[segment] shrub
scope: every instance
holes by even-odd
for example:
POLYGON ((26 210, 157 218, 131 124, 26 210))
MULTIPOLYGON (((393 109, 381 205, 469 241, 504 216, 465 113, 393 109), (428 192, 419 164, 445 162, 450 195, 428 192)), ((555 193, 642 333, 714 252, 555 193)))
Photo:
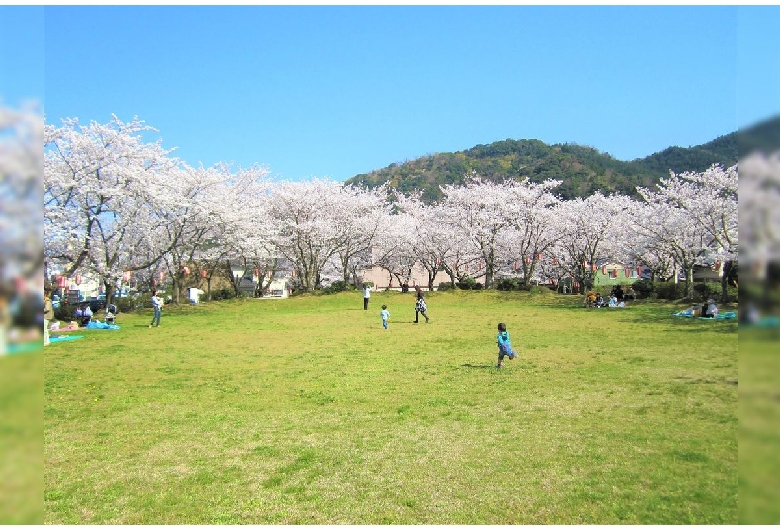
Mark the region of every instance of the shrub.
POLYGON ((675 300, 682 299, 685 295, 685 283, 663 282, 657 282, 655 285, 655 293, 658 299, 675 300))
POLYGON ((738 294, 738 288, 739 287, 731 285, 727 286, 727 291, 728 301, 731 302, 738 302, 739 297, 738 294))
POLYGON ((236 294, 234 290, 230 289, 223 288, 216 291, 211 291, 211 299, 215 301, 218 300, 226 300, 236 298, 236 294))
POLYGON ((438 291, 445 291, 450 290, 454 288, 453 284, 450 282, 440 282, 440 283, 437 288, 438 291))
POLYGON ((720 298, 722 289, 720 283, 710 282, 694 283, 693 289, 694 295, 693 299, 696 301, 705 301, 711 298, 717 300, 720 298))
POLYGON ((547 286, 543 285, 531 285, 529 288, 530 293, 536 295, 541 295, 548 296, 553 295, 554 291, 547 286))
POLYGON ((651 296, 655 291, 655 285, 651 280, 647 279, 640 279, 633 283, 632 286, 636 294, 637 298, 647 298, 651 296))
POLYGON ((322 290, 324 294, 333 294, 344 291, 349 290, 350 286, 346 285, 348 284, 342 280, 339 280, 334 282, 330 285, 322 290))
MULTIPOLYGON (((694 292, 694 300, 703 302, 711 298, 720 303, 722 296, 722 287, 720 282, 706 282, 704 283, 696 283, 693 288, 694 292)), ((737 286, 727 285, 727 302, 737 302, 739 297, 737 286)))
POLYGON ((505 291, 520 290, 520 281, 515 278, 503 278, 496 283, 496 289, 500 291, 505 291))
MULTIPOLYGON (((115 297, 112 302, 117 308, 120 313, 125 312, 130 312, 143 307, 143 297, 139 294, 134 294, 134 295, 123 297, 115 297)), ((151 295, 148 296, 151 298, 151 295)))
POLYGON ((475 279, 471 278, 465 278, 464 280, 456 284, 459 289, 466 290, 475 290, 479 288, 480 284, 477 283, 475 279))
POLYGON ((61 303, 59 307, 54 311, 55 320, 61 321, 68 322, 75 320, 74 314, 77 306, 65 303, 61 303))

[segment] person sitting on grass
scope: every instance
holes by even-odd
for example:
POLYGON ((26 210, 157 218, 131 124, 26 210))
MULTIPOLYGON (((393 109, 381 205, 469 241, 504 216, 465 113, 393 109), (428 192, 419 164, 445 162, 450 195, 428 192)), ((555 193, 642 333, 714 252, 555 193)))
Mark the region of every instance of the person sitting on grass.
POLYGON ((90 304, 82 303, 76 310, 74 314, 75 317, 81 326, 84 327, 89 324, 93 315, 93 314, 89 305, 90 304))
POLYGON ((702 306, 702 317, 709 318, 717 318, 719 311, 715 303, 714 299, 709 299, 706 304, 702 306))
POLYGON ((594 307, 597 297, 596 293, 593 291, 588 291, 586 295, 585 302, 585 306, 588 307, 594 307))

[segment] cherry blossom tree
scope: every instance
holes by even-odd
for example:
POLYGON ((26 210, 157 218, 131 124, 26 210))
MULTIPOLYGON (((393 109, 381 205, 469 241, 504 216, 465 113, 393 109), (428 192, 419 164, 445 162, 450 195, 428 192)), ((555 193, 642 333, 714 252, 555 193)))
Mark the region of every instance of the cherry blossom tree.
POLYGON ((728 301, 727 282, 730 270, 738 256, 738 184, 737 165, 724 170, 717 164, 703 172, 688 172, 677 175, 671 172, 671 179, 661 180, 660 191, 668 196, 670 200, 676 200, 711 238, 710 259, 716 268, 720 267, 722 293, 721 297, 724 302, 728 301))
POLYGON ((0 249, 0 278, 6 279, 13 276, 29 278, 41 269, 43 257, 41 252, 42 232, 42 206, 40 200, 43 178, 43 162, 41 151, 44 135, 44 121, 39 105, 30 104, 18 109, 0 106, 0 249))
POLYGON ((739 221, 746 243, 740 252, 740 257, 744 257, 749 264, 758 264, 758 268, 762 269, 761 277, 766 264, 772 261, 780 261, 780 210, 777 206, 780 202, 780 151, 770 154, 755 152, 739 161, 739 171, 744 177, 739 185, 740 196, 743 200, 739 213, 739 221))
POLYGON ((176 184, 179 201, 169 207, 167 211, 161 214, 167 221, 165 230, 158 231, 162 248, 171 248, 162 257, 163 266, 173 284, 174 297, 177 302, 184 287, 196 286, 204 279, 196 274, 199 262, 221 252, 226 242, 231 241, 231 248, 244 241, 253 242, 255 238, 250 238, 236 230, 243 219, 255 220, 257 213, 255 205, 244 200, 253 193, 252 187, 262 183, 268 172, 266 168, 258 167, 233 171, 229 165, 221 163, 209 168, 192 168, 185 165, 177 171, 173 180, 176 184))
MULTIPOLYGON (((738 251, 738 223, 737 170, 736 166, 723 170, 718 164, 701 173, 689 172, 678 175, 670 171, 670 177, 660 181, 653 190, 637 188, 649 205, 649 209, 645 209, 642 222, 643 231, 649 238, 649 247, 661 245, 684 271, 686 280, 686 296, 691 296, 693 269, 694 265, 720 266, 736 259, 738 251), (644 225, 654 217, 655 221, 651 227, 644 225)), ((727 301, 726 275, 722 273, 722 300, 727 301)))
POLYGON ((507 259, 506 251, 500 244, 501 234, 515 226, 516 220, 509 199, 511 195, 508 184, 483 181, 478 176, 472 175, 463 186, 448 185, 441 187, 443 194, 442 205, 447 215, 447 222, 451 229, 464 235, 471 253, 478 258, 477 265, 477 275, 484 275, 485 288, 492 288, 495 274, 501 263, 507 259))
POLYGON ((605 196, 598 192, 586 198, 578 198, 561 202, 554 210, 553 216, 559 223, 560 235, 551 252, 563 274, 572 277, 579 286, 579 291, 584 292, 593 286, 596 263, 601 260, 616 259, 621 255, 622 241, 631 236, 632 228, 627 216, 632 208, 632 202, 630 198, 620 195, 605 196))
MULTIPOLYGON (((672 278, 676 281, 677 269, 673 256, 667 250, 662 242, 644 232, 639 231, 631 239, 624 251, 625 260, 628 265, 639 266, 640 264, 649 268, 652 279, 661 278, 665 279, 672 278)), ((650 218, 651 214, 639 215, 639 209, 644 208, 644 203, 638 203, 636 207, 632 212, 633 219, 644 222, 650 218)))
POLYGON ((645 199, 647 203, 633 212, 640 239, 644 239, 644 245, 654 248, 661 254, 671 258, 674 263, 674 273, 676 277, 678 268, 683 272, 685 280, 685 297, 691 297, 693 293, 693 271, 695 266, 706 263, 707 252, 712 243, 712 238, 703 232, 700 226, 684 208, 667 200, 663 193, 640 189, 640 193, 645 199))
POLYGON ((542 183, 533 183, 527 178, 521 181, 508 183, 507 188, 509 195, 507 200, 511 208, 511 218, 513 222, 513 229, 503 234, 505 238, 502 246, 508 249, 508 260, 517 263, 517 270, 521 271, 524 285, 528 285, 541 259, 553 247, 560 237, 560 230, 556 223, 554 207, 561 201, 551 193, 562 181, 548 180, 542 183))
MULTIPOLYGON (((498 183, 484 181, 474 174, 461 185, 442 186, 442 201, 425 205, 418 195, 396 195, 392 212, 385 187, 369 190, 323 179, 302 182, 269 182, 266 167, 233 170, 227 165, 193 168, 175 158, 160 143, 143 139, 156 131, 136 118, 125 124, 115 116, 108 124, 80 125, 77 119, 66 119, 59 127, 0 112, 0 128, 12 125, 25 131, 13 157, 6 154, 8 143, 0 142, 0 176, 35 172, 34 142, 44 143, 43 173, 45 258, 66 264, 68 274, 88 271, 103 279, 108 298, 125 271, 137 271, 139 281, 172 280, 177 300, 182 286, 202 282, 222 273, 238 291, 240 279, 251 273, 258 279, 256 295, 261 295, 282 267, 290 267, 305 291, 320 288, 323 275, 332 273, 346 283, 357 280, 360 270, 376 263, 399 285, 410 282, 412 267, 418 262, 427 272, 429 289, 438 271, 445 270, 453 282, 482 278, 489 289, 499 274, 518 275, 527 284, 539 274, 560 279, 571 276, 583 290, 592 287, 596 262, 611 260, 648 264, 657 275, 675 274, 678 266, 685 272, 688 294, 694 265, 736 261, 738 249, 737 168, 712 167, 701 173, 672 174, 652 190, 639 188, 643 203, 620 195, 596 195, 562 202, 553 194, 560 181, 533 183, 528 179, 498 183)), ((779 237, 772 230, 777 210, 760 201, 769 195, 777 196, 778 186, 754 181, 746 232, 753 247, 777 253, 779 237)), ((2 194, 4 242, 14 237, 7 218, 17 205, 7 197, 25 195, 20 191, 16 195, 2 194)))
POLYGON ((755 150, 742 157, 739 162, 739 196, 741 200, 739 211, 739 224, 741 228, 743 242, 739 252, 740 261, 744 266, 744 278, 741 284, 753 288, 744 291, 748 296, 758 291, 762 293, 760 297, 754 297, 753 303, 759 303, 765 310, 773 307, 771 294, 774 289, 769 271, 770 265, 780 262, 780 174, 780 151, 768 152, 755 150))
POLYGON ((417 259, 411 244, 412 235, 416 226, 416 222, 413 216, 403 211, 399 211, 385 218, 384 224, 378 232, 372 247, 372 263, 380 267, 388 272, 389 280, 388 284, 402 286, 409 283, 411 279, 412 269, 417 259))
POLYGON ((342 186, 334 199, 341 201, 341 205, 334 208, 334 216, 333 220, 341 241, 337 246, 334 257, 342 278, 345 285, 349 284, 351 278, 356 279, 358 270, 370 267, 371 250, 380 230, 384 228, 387 224, 390 213, 390 205, 387 199, 387 189, 385 185, 374 189, 365 189, 353 186, 342 186))
POLYGON ((457 278, 452 267, 447 268, 447 261, 457 262, 460 257, 458 251, 464 244, 459 231, 453 231, 447 221, 446 210, 437 204, 426 204, 420 199, 421 192, 407 196, 396 193, 396 206, 403 212, 411 216, 412 227, 410 233, 414 235, 409 240, 409 245, 416 260, 426 271, 428 277, 427 284, 430 291, 434 288, 433 284, 435 277, 439 270, 446 270, 450 276, 453 286, 457 278))
POLYGON ((105 126, 94 122, 82 127, 76 119, 65 119, 60 127, 46 125, 44 142, 44 232, 47 257, 65 263, 68 275, 80 271, 90 271, 103 280, 109 301, 116 282, 126 270, 137 270, 149 267, 175 246, 176 240, 171 241, 167 248, 159 248, 151 235, 166 228, 167 219, 164 214, 179 199, 170 178, 179 162, 169 156, 172 151, 163 149, 160 140, 153 143, 143 141, 143 133, 157 132, 136 118, 125 124, 115 116, 105 126))
POLYGON ((345 232, 351 228, 344 224, 339 210, 345 206, 341 198, 342 184, 325 179, 313 179, 307 182, 278 182, 272 188, 269 209, 273 218, 280 224, 276 245, 281 255, 292 263, 297 277, 305 291, 312 291, 320 286, 323 268, 342 246, 345 238, 345 232))
MULTIPOLYGON (((223 276, 232 282, 237 295, 241 279, 251 272, 256 281, 254 296, 261 297, 280 271, 284 260, 276 245, 279 231, 279 221, 273 217, 270 206, 272 199, 273 184, 267 179, 267 170, 256 168, 252 172, 244 176, 245 181, 233 194, 234 201, 222 204, 223 212, 220 217, 219 246, 213 248, 223 250, 223 276), (233 275, 233 270, 242 271, 237 277, 233 275)), ((219 259, 216 253, 212 258, 219 259)))

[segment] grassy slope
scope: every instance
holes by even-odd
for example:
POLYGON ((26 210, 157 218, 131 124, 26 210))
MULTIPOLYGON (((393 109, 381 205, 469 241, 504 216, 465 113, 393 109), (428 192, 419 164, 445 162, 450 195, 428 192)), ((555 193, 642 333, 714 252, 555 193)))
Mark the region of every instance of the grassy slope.
POLYGON ((427 298, 431 324, 413 324, 414 295, 377 292, 364 312, 360 293, 278 300, 233 301, 165 309, 160 329, 147 329, 150 314, 120 314, 121 331, 86 331, 84 340, 54 344, 45 350, 45 523, 193 524, 270 523, 590 524, 637 523, 732 524, 737 516, 737 323, 676 319, 671 305, 639 304, 628 309, 585 310, 574 297, 488 292, 431 293, 427 298), (506 322, 520 357, 495 370, 497 322, 506 322), (392 315, 389 332, 382 330, 379 309, 386 302, 392 315))

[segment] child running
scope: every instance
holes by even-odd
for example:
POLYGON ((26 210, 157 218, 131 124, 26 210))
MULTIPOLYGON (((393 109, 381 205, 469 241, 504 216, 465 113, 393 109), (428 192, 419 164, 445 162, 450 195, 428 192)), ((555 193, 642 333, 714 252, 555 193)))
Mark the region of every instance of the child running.
POLYGON ((507 332, 505 323, 498 323, 498 329, 497 342, 499 350, 498 355, 498 361, 496 368, 501 369, 503 358, 507 355, 511 361, 518 355, 512 348, 509 333, 507 332))
POLYGON ((382 319, 382 324, 385 330, 389 329, 389 325, 388 321, 390 317, 390 314, 387 309, 387 305, 382 305, 382 310, 380 313, 380 315, 382 319))

